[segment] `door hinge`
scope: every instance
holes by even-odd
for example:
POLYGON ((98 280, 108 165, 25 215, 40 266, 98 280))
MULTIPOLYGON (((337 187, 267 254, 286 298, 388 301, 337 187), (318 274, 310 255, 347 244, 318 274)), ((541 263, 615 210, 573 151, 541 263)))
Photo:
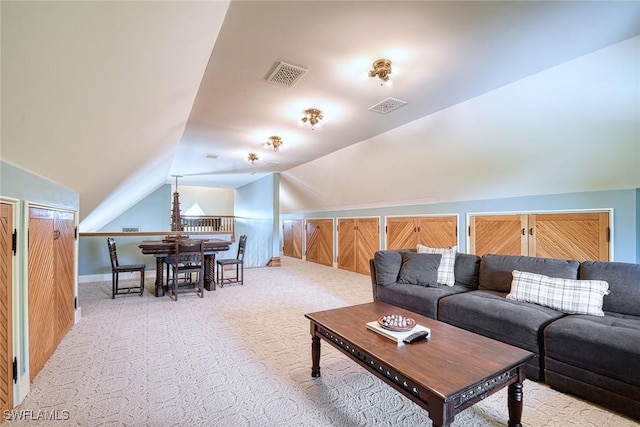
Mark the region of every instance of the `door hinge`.
POLYGON ((17 231, 15 228, 12 235, 12 251, 14 256, 16 255, 17 251, 17 231))
POLYGON ((458 234, 458 227, 456 224, 455 229, 455 235, 457 238, 458 234))
POLYGON ((13 373, 13 378, 14 384, 17 383, 18 372, 17 363, 17 358, 15 357, 14 356, 12 369, 13 373))
POLYGON ((78 305, 78 301, 77 297, 74 297, 74 309, 76 309, 77 311, 78 305))
POLYGON ((610 242, 611 238, 611 231, 610 227, 607 227, 607 242, 610 242))
POLYGON ((385 234, 389 233, 388 232, 388 226, 385 226, 385 234))
POLYGON ((470 238, 471 234, 471 228, 472 227, 468 226, 468 235, 470 238))
POLYGON ((77 225, 74 229, 74 240, 77 240, 78 238, 78 229, 77 225))

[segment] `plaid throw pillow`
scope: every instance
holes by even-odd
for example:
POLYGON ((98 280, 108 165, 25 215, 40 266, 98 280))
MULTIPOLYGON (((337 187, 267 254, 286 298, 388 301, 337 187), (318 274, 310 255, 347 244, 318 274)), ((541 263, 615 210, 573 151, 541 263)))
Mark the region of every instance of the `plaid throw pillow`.
POLYGON ((538 304, 552 308, 568 314, 587 314, 597 316, 604 316, 603 307, 603 297, 609 293, 609 286, 606 281, 598 280, 579 280, 556 278, 549 277, 544 275, 514 270, 510 293, 505 298, 538 304))
POLYGON ((442 255, 439 267, 437 273, 437 282, 449 286, 454 286, 455 280, 454 270, 457 248, 457 246, 449 248, 432 248, 419 244, 417 244, 417 253, 425 253, 438 254, 442 255))

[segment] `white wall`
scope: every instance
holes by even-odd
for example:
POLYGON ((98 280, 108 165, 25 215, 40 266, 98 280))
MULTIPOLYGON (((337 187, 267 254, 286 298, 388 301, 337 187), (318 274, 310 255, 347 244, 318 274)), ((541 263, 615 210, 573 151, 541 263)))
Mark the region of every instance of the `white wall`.
POLYGON ((341 150, 283 173, 281 177, 281 213, 288 213, 477 200, 512 197, 636 188, 640 187, 640 38, 636 37, 560 65, 341 150))

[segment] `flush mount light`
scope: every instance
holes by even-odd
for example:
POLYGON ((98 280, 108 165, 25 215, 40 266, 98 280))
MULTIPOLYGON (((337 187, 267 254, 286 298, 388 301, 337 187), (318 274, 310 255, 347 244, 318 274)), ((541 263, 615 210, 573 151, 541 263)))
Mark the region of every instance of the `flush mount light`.
POLYGON ((372 70, 369 71, 369 77, 376 77, 380 78, 381 82, 381 86, 385 84, 385 83, 390 84, 390 75, 392 72, 392 68, 391 61, 387 59, 379 59, 374 61, 372 66, 372 70))
POLYGON ((252 163, 253 165, 255 162, 255 161, 259 160, 258 155, 255 153, 249 153, 248 156, 248 161, 252 163))
POLYGON ((307 123, 310 124, 312 130, 316 128, 314 127, 319 124, 324 124, 321 122, 324 118, 321 110, 314 108, 310 108, 303 111, 304 114, 300 121, 300 125, 302 126, 307 123))
POLYGON ((266 144, 268 146, 272 148, 274 152, 278 151, 280 146, 283 145, 282 138, 278 136, 270 136, 266 144))

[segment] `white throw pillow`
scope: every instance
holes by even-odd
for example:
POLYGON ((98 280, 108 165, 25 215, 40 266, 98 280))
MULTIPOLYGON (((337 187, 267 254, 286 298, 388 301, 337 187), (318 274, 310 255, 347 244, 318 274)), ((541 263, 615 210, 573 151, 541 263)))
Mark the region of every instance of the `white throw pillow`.
POLYGON ((437 279, 438 283, 453 287, 455 283, 455 275, 454 273, 455 261, 457 250, 457 245, 450 248, 433 248, 418 244, 417 247, 417 252, 422 253, 441 254, 442 256, 437 273, 437 279))
POLYGON ((604 316, 603 307, 603 297, 609 293, 609 285, 606 281, 598 280, 578 280, 548 277, 544 275, 514 270, 510 293, 505 298, 528 302, 550 307, 568 314, 587 314, 597 316, 604 316))

